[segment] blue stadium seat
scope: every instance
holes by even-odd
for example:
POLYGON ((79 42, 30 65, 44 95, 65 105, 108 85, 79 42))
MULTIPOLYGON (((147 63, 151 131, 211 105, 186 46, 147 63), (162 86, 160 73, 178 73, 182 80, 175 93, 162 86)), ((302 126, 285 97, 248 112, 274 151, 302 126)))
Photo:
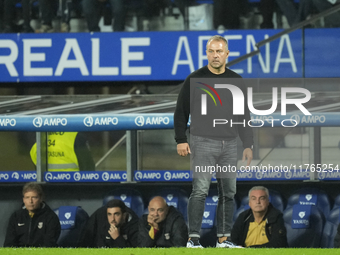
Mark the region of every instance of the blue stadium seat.
POLYGON ((296 204, 303 205, 314 205, 316 206, 323 212, 325 217, 327 217, 330 211, 330 200, 326 192, 316 188, 304 188, 297 191, 292 195, 288 198, 287 208, 291 207, 296 204))
POLYGON ((81 232, 86 223, 89 218, 89 214, 79 206, 61 206, 53 211, 59 216, 61 228, 61 233, 57 243, 61 247, 76 247, 80 237, 81 232))
POLYGON ((300 248, 316 248, 320 247, 323 229, 325 223, 325 219, 324 215, 320 209, 316 206, 312 205, 294 205, 286 209, 283 214, 286 230, 287 228, 287 239, 289 247, 300 248))
POLYGON ((337 196, 336 197, 334 200, 334 204, 332 209, 334 209, 340 207, 340 194, 337 196))
POLYGON ((334 248, 334 239, 337 232, 337 230, 339 223, 340 211, 340 207, 336 207, 338 208, 334 208, 329 214, 329 216, 328 216, 324 227, 323 234, 321 241, 321 247, 324 248, 334 248))
POLYGON ((156 194, 162 196, 166 201, 169 206, 174 206, 183 216, 186 222, 187 222, 187 212, 188 196, 187 192, 182 189, 178 188, 163 188, 165 189, 161 189, 158 193, 157 191, 156 194))
POLYGON ((144 211, 144 203, 142 198, 142 194, 138 191, 134 189, 130 188, 126 188, 122 189, 120 188, 111 191, 105 195, 103 201, 103 205, 106 205, 108 201, 112 200, 113 199, 119 199, 123 201, 127 207, 131 208, 140 218, 143 215, 144 211))

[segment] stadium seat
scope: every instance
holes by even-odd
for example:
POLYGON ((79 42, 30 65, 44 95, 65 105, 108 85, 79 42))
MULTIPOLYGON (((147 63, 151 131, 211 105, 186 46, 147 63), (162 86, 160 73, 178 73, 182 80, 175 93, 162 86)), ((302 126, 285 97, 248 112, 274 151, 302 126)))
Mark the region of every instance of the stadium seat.
POLYGON ((187 192, 182 189, 178 188, 165 188, 160 190, 161 191, 154 193, 163 197, 166 201, 169 206, 174 206, 183 216, 186 222, 187 222, 187 212, 188 196, 187 192))
POLYGON ((314 205, 318 207, 323 213, 326 219, 330 211, 330 200, 327 194, 323 191, 319 189, 315 188, 304 188, 297 191, 292 195, 288 198, 287 208, 289 208, 296 204, 303 205, 314 205))
POLYGON ((86 223, 89 218, 89 214, 79 206, 61 206, 53 211, 59 216, 61 228, 61 233, 57 243, 61 247, 76 247, 80 237, 81 232, 86 223))
POLYGON ((113 199, 119 199, 123 201, 127 207, 131 208, 140 218, 143 215, 144 211, 144 203, 142 198, 142 194, 138 191, 134 189, 130 188, 126 188, 120 189, 120 188, 111 191, 105 195, 103 201, 103 205, 106 205, 108 201, 112 200, 113 199))
POLYGON ((330 212, 325 224, 321 241, 321 247, 324 248, 334 248, 334 239, 337 232, 338 224, 339 226, 340 207, 336 207, 338 208, 335 208, 330 212))
POLYGON ((340 194, 336 196, 334 200, 334 204, 332 209, 334 209, 340 207, 340 194))
POLYGON ((320 209, 316 206, 312 205, 300 205, 296 204, 286 209, 283 214, 286 230, 287 228, 287 239, 289 247, 296 248, 316 248, 320 247, 323 229, 325 221, 324 215, 320 209))

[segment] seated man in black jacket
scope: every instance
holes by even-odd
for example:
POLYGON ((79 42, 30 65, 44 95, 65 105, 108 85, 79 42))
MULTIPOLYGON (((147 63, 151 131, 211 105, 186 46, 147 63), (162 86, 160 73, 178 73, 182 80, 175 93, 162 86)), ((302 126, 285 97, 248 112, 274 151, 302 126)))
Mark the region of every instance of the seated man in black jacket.
POLYGON ((142 216, 139 222, 139 236, 138 238, 140 247, 185 247, 187 242, 188 236, 188 230, 186 224, 182 215, 172 206, 167 206, 165 199, 159 196, 155 196, 149 203, 148 209, 149 213, 142 216))
POLYGON ((78 245, 79 247, 102 248, 100 247, 113 248, 137 247, 138 225, 138 216, 129 208, 125 205, 123 201, 117 199, 113 199, 104 206, 96 210, 89 219, 81 235, 80 241, 78 245))
POLYGON ((36 183, 26 183, 23 188, 23 202, 24 204, 20 210, 14 212, 10 218, 5 240, 4 247, 56 247, 61 230, 61 228, 58 216, 53 212, 47 204, 43 202, 43 191, 40 185, 36 183))
POLYGON ((286 229, 284 224, 283 215, 280 211, 273 207, 269 200, 269 193, 268 189, 262 186, 256 186, 249 190, 249 203, 250 209, 247 210, 241 213, 237 219, 232 229, 231 236, 232 241, 236 244, 245 247, 267 247, 279 248, 288 246, 287 242, 286 229))

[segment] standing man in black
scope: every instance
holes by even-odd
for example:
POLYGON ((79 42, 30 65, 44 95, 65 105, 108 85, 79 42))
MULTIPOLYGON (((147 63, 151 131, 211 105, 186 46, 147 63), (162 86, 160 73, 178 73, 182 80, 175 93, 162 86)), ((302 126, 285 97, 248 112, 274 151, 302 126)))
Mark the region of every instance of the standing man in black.
POLYGON ((222 167, 232 170, 223 175, 216 175, 219 198, 217 210, 217 239, 216 247, 235 247, 226 239, 230 237, 233 213, 233 199, 236 192, 237 136, 241 138, 243 145, 243 160, 247 160, 249 166, 253 156, 252 148, 253 144, 253 135, 251 127, 247 124, 250 119, 250 114, 245 99, 241 105, 244 109, 243 114, 234 115, 234 101, 232 93, 227 89, 220 89, 218 93, 212 88, 213 84, 208 85, 203 82, 194 82, 200 79, 217 79, 222 78, 226 83, 230 80, 234 83, 233 87, 246 96, 246 89, 240 75, 226 68, 226 60, 229 54, 228 43, 224 37, 217 35, 209 39, 206 46, 206 52, 209 64, 197 70, 187 77, 179 94, 174 117, 175 139, 177 143, 177 151, 180 156, 191 154, 191 170, 193 174, 193 186, 188 205, 189 239, 186 247, 195 248, 202 248, 199 242, 200 231, 204 210, 205 199, 208 194, 211 181, 212 173, 196 173, 197 167, 207 168, 212 167, 222 167), (206 102, 209 107, 202 122, 202 92, 210 89, 213 93, 220 95, 221 106, 216 107, 208 97, 206 102), (216 125, 219 127, 213 128, 214 117, 228 120, 228 125, 216 125), (186 132, 189 115, 191 115, 190 132, 190 147, 187 140, 186 132), (231 127, 230 123, 235 123, 231 127))
POLYGON ((43 200, 43 191, 40 185, 32 182, 33 183, 27 183, 23 188, 23 202, 24 204, 21 209, 13 213, 10 218, 5 240, 4 247, 57 247, 57 243, 61 230, 60 223, 58 217, 43 200))

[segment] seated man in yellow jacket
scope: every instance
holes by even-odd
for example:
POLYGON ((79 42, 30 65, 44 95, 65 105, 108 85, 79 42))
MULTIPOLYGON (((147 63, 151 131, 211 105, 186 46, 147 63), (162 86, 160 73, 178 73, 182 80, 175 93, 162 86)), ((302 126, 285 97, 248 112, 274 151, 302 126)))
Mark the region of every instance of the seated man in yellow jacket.
MULTIPOLYGON (((85 136, 81 133, 75 132, 48 132, 47 145, 47 149, 48 171, 95 171, 95 164, 89 149, 88 143, 85 136)), ((31 149, 30 153, 32 161, 36 166, 37 158, 37 147, 36 142, 31 149)))

